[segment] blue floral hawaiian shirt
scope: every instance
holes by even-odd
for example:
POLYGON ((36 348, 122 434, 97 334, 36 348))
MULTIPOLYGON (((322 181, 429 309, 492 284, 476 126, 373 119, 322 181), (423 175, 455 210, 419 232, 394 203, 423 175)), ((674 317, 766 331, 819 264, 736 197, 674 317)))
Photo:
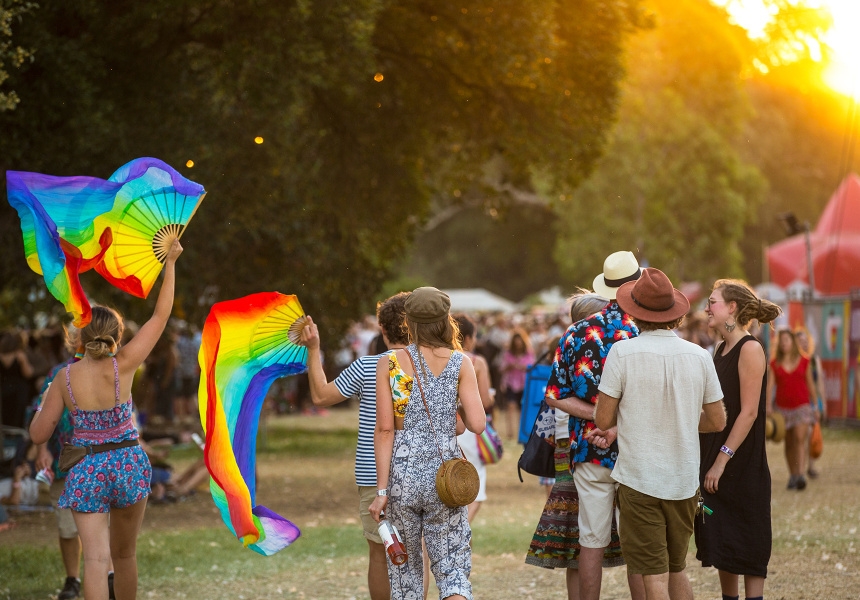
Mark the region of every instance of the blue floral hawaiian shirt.
MULTIPOLYGON (((550 399, 561 399, 573 397, 596 404, 603 366, 610 349, 615 342, 636 337, 639 332, 632 319, 622 311, 614 299, 602 311, 571 325, 559 341, 551 374, 547 385, 545 398, 550 399)), ((597 448, 583 438, 597 426, 591 421, 571 416, 569 423, 571 435, 571 463, 589 462, 613 469, 618 453, 617 440, 607 449, 597 448)))

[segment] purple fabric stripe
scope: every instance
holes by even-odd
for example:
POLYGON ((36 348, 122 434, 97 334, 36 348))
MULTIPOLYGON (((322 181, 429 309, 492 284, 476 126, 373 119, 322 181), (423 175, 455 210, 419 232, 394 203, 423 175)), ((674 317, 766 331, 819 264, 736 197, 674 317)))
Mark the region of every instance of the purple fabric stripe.
POLYGON ((261 370, 253 377, 242 400, 232 442, 233 449, 237 464, 244 480, 248 487, 253 505, 255 501, 256 481, 254 467, 256 460, 256 440, 261 409, 267 392, 275 379, 300 373, 306 371, 306 365, 299 363, 272 365, 261 370))

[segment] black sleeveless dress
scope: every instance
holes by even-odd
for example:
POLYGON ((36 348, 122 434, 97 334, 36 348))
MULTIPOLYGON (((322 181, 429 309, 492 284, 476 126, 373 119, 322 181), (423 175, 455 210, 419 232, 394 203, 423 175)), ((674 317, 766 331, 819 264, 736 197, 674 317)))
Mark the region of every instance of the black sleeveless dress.
POLYGON ((746 438, 729 461, 719 481, 717 494, 708 494, 703 487, 704 477, 713 464, 730 433, 741 409, 738 363, 742 346, 747 343, 760 343, 752 336, 743 337, 725 357, 720 355, 725 344, 720 344, 715 353, 714 362, 724 396, 728 422, 722 432, 700 434, 701 459, 700 468, 701 492, 705 505, 714 512, 710 515, 697 515, 694 528, 698 559, 704 567, 713 566, 720 570, 735 574, 766 577, 772 542, 771 513, 771 480, 765 448, 766 372, 763 377, 757 417, 746 438))

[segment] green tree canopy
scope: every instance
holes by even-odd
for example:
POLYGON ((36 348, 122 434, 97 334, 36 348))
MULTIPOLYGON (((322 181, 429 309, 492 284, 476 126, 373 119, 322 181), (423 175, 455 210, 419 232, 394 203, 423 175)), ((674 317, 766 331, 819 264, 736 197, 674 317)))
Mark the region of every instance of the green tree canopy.
MULTIPOLYGON (((0 89, 9 76, 7 67, 18 68, 32 55, 30 51, 13 43, 13 23, 20 21, 21 17, 35 7, 35 3, 18 0, 0 0, 0 89)), ((14 109, 19 100, 15 90, 5 91, 0 90, 0 112, 14 109)))
POLYGON ((734 146, 750 109, 740 78, 745 33, 729 24, 724 12, 699 0, 658 0, 654 2, 657 27, 632 38, 628 53, 630 78, 625 84, 618 122, 604 158, 589 179, 575 193, 572 203, 557 205, 560 226, 555 256, 562 273, 574 284, 588 286, 608 253, 626 249, 634 251, 641 260, 664 271, 675 281, 708 281, 717 277, 742 276, 743 257, 738 245, 767 187, 757 168, 744 162, 734 146))
MULTIPOLYGON (((552 193, 569 195, 598 159, 615 112, 624 36, 643 19, 638 1, 621 0, 464 2, 454 5, 440 0, 256 1, 157 0, 146 2, 85 0, 44 5, 21 25, 20 44, 37 49, 37 60, 10 77, 22 101, 16 111, 0 115, 0 167, 64 175, 83 174, 106 177, 118 166, 137 156, 156 156, 177 167, 195 162, 184 174, 205 185, 209 194, 182 241, 187 248, 179 266, 179 302, 190 318, 201 319, 211 301, 273 288, 299 295, 305 307, 333 330, 370 305, 434 200, 439 205, 460 201, 489 157, 501 157, 506 183, 527 188, 534 168, 554 173, 552 193)), ((6 205, 0 217, 3 256, 0 287, 27 290, 41 285, 24 263, 15 215, 6 205)), ((94 296, 140 316, 149 309, 89 276, 83 284, 94 296)))

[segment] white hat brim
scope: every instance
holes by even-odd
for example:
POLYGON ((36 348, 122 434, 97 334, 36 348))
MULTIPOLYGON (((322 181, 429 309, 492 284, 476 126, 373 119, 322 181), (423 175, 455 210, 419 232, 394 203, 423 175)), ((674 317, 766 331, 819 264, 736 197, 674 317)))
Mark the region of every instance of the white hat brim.
POLYGON ((615 300, 618 288, 619 287, 610 287, 605 284, 604 276, 601 272, 594 280, 592 286, 593 291, 599 295, 610 300, 615 300))

